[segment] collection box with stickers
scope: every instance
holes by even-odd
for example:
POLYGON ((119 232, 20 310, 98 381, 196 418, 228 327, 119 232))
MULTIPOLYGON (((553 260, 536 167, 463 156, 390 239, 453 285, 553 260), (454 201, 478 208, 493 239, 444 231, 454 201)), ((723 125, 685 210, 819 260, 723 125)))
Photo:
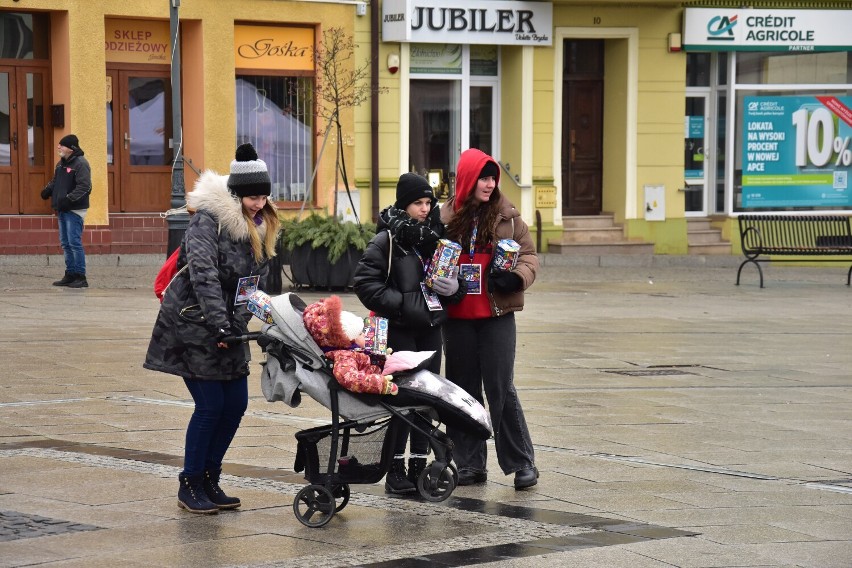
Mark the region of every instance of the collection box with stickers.
POLYGON ((263 291, 257 290, 247 297, 247 309, 256 317, 265 323, 273 324, 271 297, 263 291))
POLYGON ((520 245, 512 239, 500 239, 497 244, 493 258, 492 264, 494 269, 498 271, 512 271, 516 265, 520 251, 520 245))
POLYGON ((451 278, 455 276, 459 259, 461 255, 461 245, 447 239, 439 240, 427 273, 425 280, 426 285, 431 288, 433 280, 438 277, 447 277, 451 278))
POLYGON ((377 353, 384 353, 387 351, 388 329, 388 319, 380 316, 370 316, 365 319, 365 326, 364 330, 365 340, 365 349, 377 353))

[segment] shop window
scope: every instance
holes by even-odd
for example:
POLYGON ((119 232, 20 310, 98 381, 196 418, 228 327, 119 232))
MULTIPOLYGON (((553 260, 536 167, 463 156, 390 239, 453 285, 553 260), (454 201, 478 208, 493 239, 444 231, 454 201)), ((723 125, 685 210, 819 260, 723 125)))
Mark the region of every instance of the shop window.
POLYGON ((448 180, 444 177, 454 168, 458 153, 458 127, 460 118, 459 81, 412 80, 411 83, 409 143, 409 152, 410 170, 425 175, 428 171, 439 170, 443 172, 442 183, 448 180))
POLYGON ((491 45, 470 45, 470 72, 471 76, 494 77, 498 76, 498 47, 491 45))
POLYGON ((500 48, 496 45, 411 44, 409 48, 411 71, 409 109, 409 147, 408 166, 411 171, 440 176, 440 182, 435 184, 438 195, 447 196, 453 183, 455 165, 462 148, 475 147, 495 157, 499 149, 498 138, 500 48))
POLYGON ((852 56, 847 52, 790 53, 783 52, 743 52, 737 54, 737 84, 845 84, 852 83, 852 56))
POLYGON ((256 148, 259 158, 266 162, 272 184, 272 198, 277 201, 303 201, 313 168, 313 116, 312 77, 236 75, 236 111, 237 145, 248 142, 256 148))
POLYGON ((706 87, 710 85, 710 77, 711 53, 688 53, 686 61, 686 75, 688 87, 706 87))
MULTIPOLYGON (((832 121, 832 133, 827 132, 825 127, 820 128, 808 127, 796 122, 792 114, 801 109, 811 111, 820 107, 815 97, 834 97, 846 104, 852 95, 852 89, 818 90, 808 88, 773 90, 738 89, 736 93, 736 133, 732 159, 734 164, 734 211, 775 211, 850 210, 849 201, 845 200, 836 205, 831 202, 833 198, 845 198, 845 193, 838 192, 839 186, 828 191, 820 187, 823 180, 817 179, 810 183, 800 182, 793 188, 767 186, 761 193, 769 194, 785 192, 785 200, 776 195, 761 196, 771 202, 765 206, 760 205, 761 201, 743 194, 743 187, 749 175, 749 168, 744 166, 744 144, 748 143, 748 137, 744 130, 746 108, 745 97, 761 97, 779 107, 772 115, 759 121, 772 122, 771 132, 783 134, 774 138, 787 147, 803 148, 805 164, 795 164, 792 157, 772 159, 771 154, 766 159, 765 168, 781 176, 794 177, 798 174, 824 175, 833 176, 835 171, 841 171, 842 179, 846 181, 844 157, 846 147, 843 143, 848 131, 842 122, 832 121), (814 155, 829 151, 828 157, 816 163, 814 155), (834 135, 839 135, 839 145, 835 147, 836 140, 834 135)), ((755 154, 751 159, 750 165, 756 164, 761 165, 761 155, 755 154)), ((758 150, 773 150, 762 146, 758 150)), ((835 175, 833 183, 838 184, 838 179, 835 175)))
POLYGON ((28 60, 49 58, 48 41, 49 36, 48 17, 47 13, 34 14, 7 12, 0 12, 0 59, 21 59, 28 60))

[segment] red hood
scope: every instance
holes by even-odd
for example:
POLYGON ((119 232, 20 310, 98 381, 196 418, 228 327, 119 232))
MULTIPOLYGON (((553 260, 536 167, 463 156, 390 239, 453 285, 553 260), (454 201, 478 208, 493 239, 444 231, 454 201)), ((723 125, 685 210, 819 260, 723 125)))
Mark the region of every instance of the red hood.
POLYGON ((500 180, 500 167, 496 160, 491 157, 480 150, 475 148, 471 148, 461 153, 457 166, 456 179, 455 198, 453 202, 453 210, 458 211, 469 196, 479 178, 479 175, 483 168, 489 161, 494 163, 497 167, 498 174, 496 181, 498 188, 500 180))

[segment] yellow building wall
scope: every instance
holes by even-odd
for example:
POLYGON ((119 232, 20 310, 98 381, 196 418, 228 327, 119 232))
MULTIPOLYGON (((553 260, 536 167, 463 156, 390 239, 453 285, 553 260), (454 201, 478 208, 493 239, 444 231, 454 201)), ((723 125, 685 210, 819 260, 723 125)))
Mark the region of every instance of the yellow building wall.
MULTIPOLYGON (((628 141, 624 139, 628 101, 624 92, 627 87, 627 40, 606 38, 604 98, 604 153, 603 208, 605 212, 613 213, 617 222, 624 223, 627 238, 655 242, 655 252, 662 254, 685 254, 687 250, 684 195, 678 190, 683 184, 683 128, 685 97, 685 54, 667 52, 667 34, 681 31, 682 10, 681 6, 612 6, 602 2, 596 6, 554 5, 553 23, 555 28, 582 28, 593 36, 595 28, 632 28, 638 30, 638 53, 635 150, 636 154, 635 187, 628 188, 623 167, 628 141), (644 185, 665 185, 666 222, 648 222, 644 220, 644 185), (627 214, 631 210, 636 212, 635 216, 627 214)), ((547 146, 546 135, 540 131, 537 120, 535 163, 536 172, 546 172, 552 151, 539 151, 538 145, 547 146)), ((553 50, 563 48, 555 43, 551 48, 536 48, 536 66, 541 65, 543 77, 547 78, 547 63, 553 59, 553 50)), ((546 97, 549 88, 543 85, 546 80, 536 83, 536 97, 546 97)), ((558 75, 552 81, 561 80, 561 70, 554 70, 558 75)), ((551 144, 558 148, 560 141, 552 140, 551 144)))
MULTIPOLYGON (((256 0, 194 0, 181 2, 179 13, 182 24, 182 77, 184 154, 196 168, 227 173, 235 151, 235 90, 234 23, 300 23, 317 25, 321 28, 341 27, 350 34, 354 33, 354 5, 350 4, 256 0)), ((108 223, 108 198, 104 99, 92 94, 106 92, 105 32, 104 21, 106 17, 170 20, 169 2, 119 2, 112 0, 29 0, 13 7, 22 11, 43 10, 51 12, 52 39, 51 44, 53 104, 65 104, 65 128, 53 130, 53 146, 67 133, 76 133, 92 167, 93 192, 90 199, 91 207, 86 218, 86 225, 103 225, 108 223)), ((335 163, 334 147, 331 139, 319 168, 317 187, 319 206, 327 206, 333 196, 335 163)), ((344 154, 348 164, 353 164, 355 154, 353 113, 351 109, 341 115, 344 133, 353 139, 345 146, 344 154)), ((191 169, 185 168, 188 192, 195 177, 191 169)), ((317 129, 323 133, 325 125, 317 124, 317 129)))
MULTIPOLYGON (((399 43, 386 43, 379 41, 379 54, 376 59, 378 71, 380 92, 374 95, 378 98, 378 124, 379 146, 378 164, 379 170, 379 194, 377 211, 395 202, 396 181, 403 172, 399 171, 401 134, 400 123, 400 70, 395 74, 390 73, 387 66, 388 56, 392 54, 400 56, 402 47, 399 43)), ((354 145, 355 151, 355 179, 361 202, 361 220, 370 220, 373 205, 372 194, 371 168, 373 159, 371 147, 372 140, 371 107, 369 100, 354 111, 355 129, 354 145)), ((355 57, 356 64, 361 65, 368 64, 371 59, 371 9, 368 4, 367 13, 364 17, 355 17, 356 40, 357 46, 355 57)))

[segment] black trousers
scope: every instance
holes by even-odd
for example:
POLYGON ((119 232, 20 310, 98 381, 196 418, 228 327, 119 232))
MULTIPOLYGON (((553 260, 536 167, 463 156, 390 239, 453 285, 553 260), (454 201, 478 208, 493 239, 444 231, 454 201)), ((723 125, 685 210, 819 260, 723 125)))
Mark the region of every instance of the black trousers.
MULTIPOLYGON (((436 374, 440 373, 442 357, 442 336, 440 327, 435 327, 416 329, 394 326, 390 326, 388 332, 388 346, 395 351, 436 351, 435 355, 427 369, 436 374)), ((405 454, 405 447, 410 434, 410 454, 419 454, 426 455, 429 450, 429 441, 427 436, 405 425, 406 432, 399 436, 395 450, 396 455, 405 454)))
MULTIPOLYGON (((522 407, 513 383, 513 373, 516 345, 516 327, 514 314, 510 313, 503 316, 472 320, 450 319, 443 326, 447 378, 459 386, 483 404, 483 390, 486 397, 494 434, 498 464, 505 475, 534 466, 534 450, 522 407)), ((461 429, 448 427, 447 432, 454 443, 453 455, 458 467, 486 471, 487 451, 486 442, 461 429)))

